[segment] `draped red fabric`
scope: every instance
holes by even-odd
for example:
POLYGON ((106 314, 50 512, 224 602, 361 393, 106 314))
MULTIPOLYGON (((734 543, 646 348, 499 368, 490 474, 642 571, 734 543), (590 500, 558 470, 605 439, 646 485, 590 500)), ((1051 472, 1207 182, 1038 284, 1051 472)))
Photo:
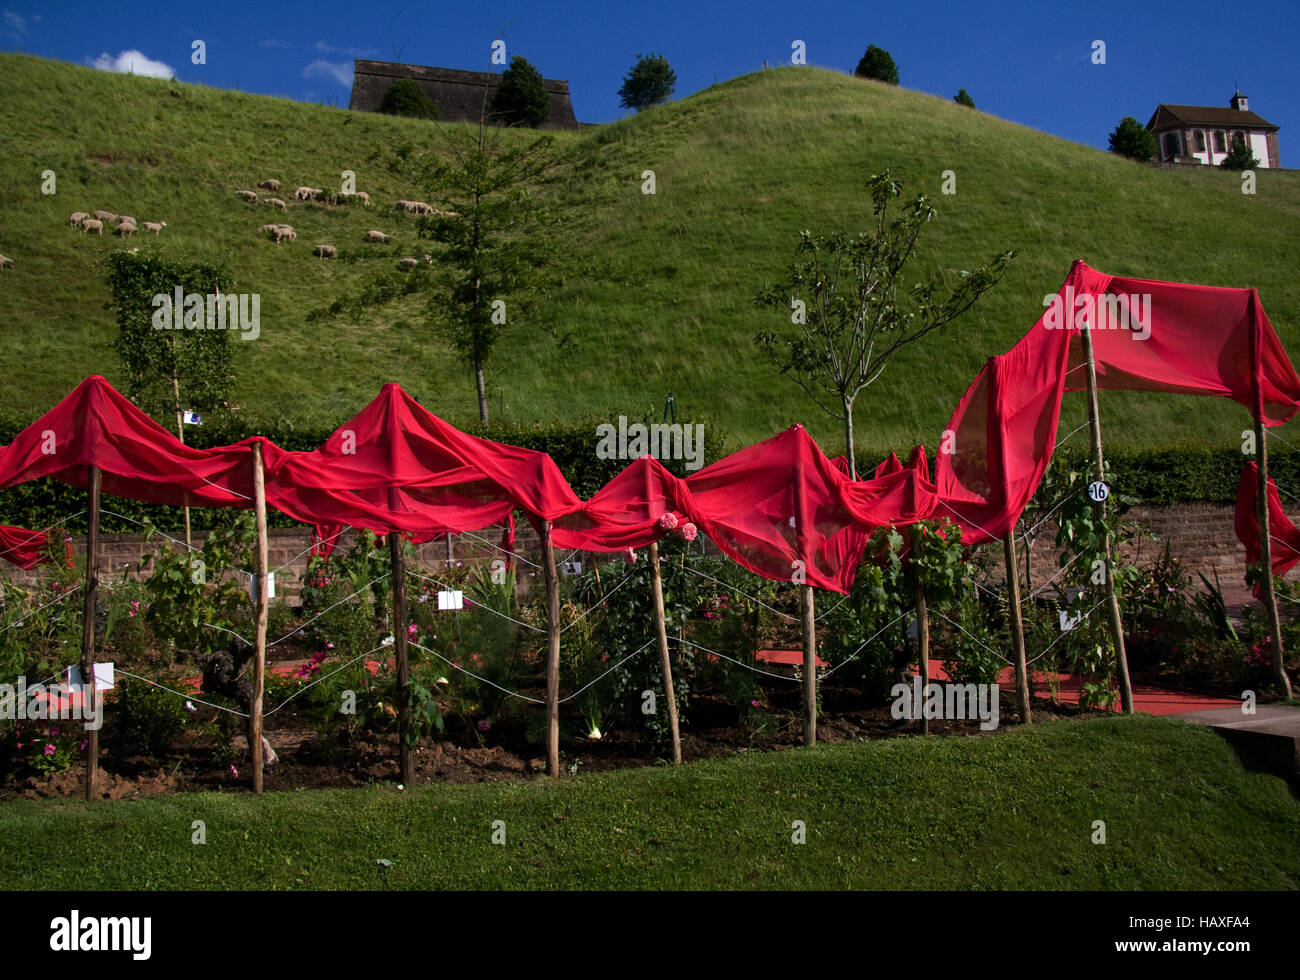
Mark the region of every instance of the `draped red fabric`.
MULTIPOLYGON (((1271 477, 1268 481, 1269 535, 1271 547, 1271 562, 1274 575, 1283 575, 1300 562, 1300 532, 1283 511, 1280 499, 1274 482, 1271 477)), ((1253 564, 1259 562, 1261 556, 1260 533, 1257 510, 1259 472, 1254 461, 1244 464, 1236 504, 1234 526, 1236 534, 1246 550, 1247 562, 1253 564)), ((1259 586, 1254 591, 1259 595, 1259 586)))
POLYGON ((43 531, 34 531, 0 524, 0 557, 25 570, 30 570, 41 564, 52 560, 47 550, 49 542, 48 535, 43 531))
POLYGON ((102 472, 102 492, 158 504, 216 507, 252 507, 251 439, 231 446, 205 450, 187 446, 111 387, 100 375, 87 378, 51 410, 16 435, 12 443, 0 450, 0 489, 47 476, 81 488, 87 487, 89 466, 98 466, 102 472))
POLYGON ((464 434, 426 410, 394 383, 388 383, 371 403, 337 429, 320 449, 310 452, 290 452, 266 444, 267 503, 297 520, 317 526, 320 537, 328 539, 342 524, 369 529, 381 535, 395 530, 417 541, 426 541, 445 533, 474 530, 509 521, 515 506, 525 511, 533 521, 552 519, 581 508, 581 502, 548 455, 464 434))
POLYGON ((1107 276, 1077 260, 1056 296, 1044 299, 1044 312, 1032 329, 1007 354, 991 358, 962 397, 941 442, 935 478, 939 507, 963 527, 963 541, 969 545, 1006 536, 1040 483, 1054 448, 1062 393, 1086 389, 1086 369, 1078 327, 1090 327, 1099 389, 1176 392, 1228 397, 1245 406, 1268 427, 1284 423, 1300 409, 1300 381, 1254 291, 1107 276))

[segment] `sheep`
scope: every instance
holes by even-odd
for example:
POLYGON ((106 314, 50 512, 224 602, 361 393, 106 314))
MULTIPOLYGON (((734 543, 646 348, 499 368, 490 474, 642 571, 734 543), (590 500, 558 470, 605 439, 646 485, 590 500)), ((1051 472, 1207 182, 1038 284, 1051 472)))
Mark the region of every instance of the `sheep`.
POLYGON ((401 211, 409 211, 412 202, 405 200, 400 200, 396 202, 395 209, 401 211))
POLYGON ((432 264, 433 260, 433 256, 428 253, 424 253, 422 256, 423 261, 427 264, 432 264))
POLYGON ((128 222, 121 222, 116 229, 116 234, 123 237, 137 233, 137 227, 134 223, 128 222))
POLYGON ((152 231, 157 236, 159 235, 163 227, 165 227, 167 223, 166 221, 156 222, 145 221, 144 226, 147 231, 152 231))
POLYGON ((392 237, 380 231, 371 229, 365 234, 365 241, 370 242, 388 244, 392 242, 392 237))
POLYGON ((283 200, 273 197, 268 197, 263 200, 263 203, 287 212, 287 205, 283 200))
POLYGON ((277 243, 281 240, 286 237, 292 240, 296 240, 297 236, 295 231, 290 225, 276 225, 275 236, 277 243))
POLYGON ((91 216, 87 213, 83 212, 75 212, 70 215, 68 223, 70 228, 75 228, 79 226, 82 221, 91 216))
POLYGON ((279 181, 274 179, 268 179, 259 182, 257 186, 260 188, 276 192, 280 190, 281 186, 279 181))
POLYGON ((113 222, 117 220, 118 214, 104 210, 97 210, 92 213, 94 218, 102 222, 113 222))
POLYGON ((407 257, 400 260, 398 264, 399 269, 403 271, 408 271, 418 267, 418 261, 413 258, 407 257))
POLYGON ((311 200, 321 202, 333 203, 332 199, 333 195, 326 192, 322 189, 312 187, 309 191, 309 196, 311 200))
POLYGON ((258 196, 255 192, 247 190, 239 190, 235 193, 247 203, 258 204, 258 196))
POLYGON ((407 210, 409 213, 422 214, 432 214, 433 208, 425 202, 415 201, 411 201, 407 203, 407 210))
POLYGON ((120 215, 117 219, 117 223, 120 224, 125 223, 133 225, 137 224, 137 220, 134 216, 124 215, 120 215))
POLYGON ((274 237, 277 227, 277 225, 273 223, 269 223, 261 226, 260 231, 267 233, 274 237))
POLYGON ((13 260, 0 254, 0 269, 8 268, 12 268, 14 264, 13 260))
POLYGON ((92 232, 102 237, 103 221, 96 219, 89 218, 82 221, 81 226, 83 234, 92 232))
POLYGON ((337 249, 334 245, 320 244, 314 248, 313 254, 321 258, 337 258, 337 249))
POLYGON ((299 186, 295 192, 295 198, 299 200, 306 200, 310 199, 312 192, 312 188, 303 186, 299 186))
POLYGON ((370 207, 370 199, 368 193, 362 191, 358 191, 351 195, 361 200, 363 206, 370 207))

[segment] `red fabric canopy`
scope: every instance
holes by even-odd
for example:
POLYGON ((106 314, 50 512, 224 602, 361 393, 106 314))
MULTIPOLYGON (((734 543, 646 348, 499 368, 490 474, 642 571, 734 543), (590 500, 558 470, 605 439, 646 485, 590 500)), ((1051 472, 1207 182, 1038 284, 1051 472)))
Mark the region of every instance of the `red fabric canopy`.
POLYGON ((206 450, 186 446, 109 385, 101 376, 88 377, 45 415, 18 433, 11 444, 0 449, 0 489, 48 476, 80 488, 88 487, 88 467, 97 465, 102 471, 102 492, 152 503, 212 507, 252 507, 251 439, 232 446, 206 450))
MULTIPOLYGON (((1270 477, 1268 485, 1269 534, 1271 549, 1271 562, 1274 575, 1283 575, 1300 562, 1300 532, 1284 513, 1274 481, 1270 477)), ((1258 484, 1258 468, 1256 462, 1248 462, 1243 468, 1236 505, 1234 526, 1238 538, 1245 548, 1248 564, 1258 563, 1261 557, 1260 532, 1257 512, 1258 484)), ((1260 591, 1256 585, 1256 595, 1260 591)))
POLYGON ((1086 388, 1086 369, 1078 327, 1090 325, 1099 389, 1175 392, 1229 397, 1249 408, 1267 427, 1284 423, 1300 409, 1300 381, 1253 289, 1232 289, 1107 276, 1077 260, 1052 304, 1020 342, 1003 356, 991 358, 965 393, 951 419, 937 461, 935 482, 940 506, 962 527, 967 545, 1003 537, 1011 530, 1040 482, 1054 449, 1062 394, 1086 388))
POLYGON ((48 535, 43 531, 33 531, 0 524, 0 557, 25 570, 29 570, 50 559, 47 549, 49 542, 48 535))

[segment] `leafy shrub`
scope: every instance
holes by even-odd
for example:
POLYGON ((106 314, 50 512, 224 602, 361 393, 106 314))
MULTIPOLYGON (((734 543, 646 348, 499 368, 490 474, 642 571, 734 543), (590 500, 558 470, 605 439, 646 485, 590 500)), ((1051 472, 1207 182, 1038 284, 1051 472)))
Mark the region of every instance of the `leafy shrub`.
POLYGON ((393 82, 385 91, 377 111, 381 113, 420 119, 439 120, 440 112, 435 102, 427 96, 413 78, 402 78, 393 82))
POLYGON ((111 736, 114 754, 122 757, 138 755, 156 759, 164 757, 174 741, 184 729, 188 719, 182 700, 175 695, 139 681, 124 680, 116 684, 111 736))

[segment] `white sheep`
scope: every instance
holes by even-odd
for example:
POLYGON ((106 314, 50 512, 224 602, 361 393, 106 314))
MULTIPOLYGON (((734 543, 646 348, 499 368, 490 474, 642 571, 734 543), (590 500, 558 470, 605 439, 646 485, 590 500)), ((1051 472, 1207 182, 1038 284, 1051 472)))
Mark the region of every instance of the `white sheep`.
POLYGON ((102 222, 113 222, 117 220, 118 214, 104 210, 97 210, 92 213, 94 218, 102 222))
POLYGON ((83 234, 92 232, 98 235, 102 236, 103 222, 97 219, 90 218, 82 220, 81 227, 83 234))
POLYGON ((120 215, 117 219, 118 224, 126 223, 133 225, 137 224, 137 220, 134 216, 126 215, 120 215))
POLYGON ((299 186, 295 192, 295 198, 299 200, 306 200, 310 199, 312 192, 312 188, 304 186, 299 186))
POLYGON ((246 202, 255 204, 258 203, 258 196, 255 192, 247 190, 240 190, 235 192, 246 202))
POLYGON ((0 254, 0 269, 8 268, 12 268, 14 264, 13 260, 0 254))
POLYGON ((287 212, 287 205, 283 200, 273 197, 268 197, 263 200, 263 202, 271 206, 287 212))
POLYGON ((269 190, 274 192, 278 192, 281 186, 279 181, 274 179, 268 179, 259 182, 257 186, 260 188, 269 190))
POLYGON ((68 223, 70 228, 75 228, 79 226, 81 222, 91 216, 87 213, 83 212, 75 212, 70 215, 68 223))
POLYGON ((269 223, 261 226, 260 231, 267 233, 274 237, 276 231, 277 225, 273 223, 269 223))
POLYGON ((137 233, 137 226, 132 222, 123 222, 118 224, 116 230, 116 234, 123 237, 137 233))
POLYGON ((361 200, 363 206, 370 207, 370 199, 368 193, 363 191, 357 191, 353 196, 361 200))
POLYGON ((392 241, 391 236, 377 230, 368 230, 365 236, 365 241, 370 242, 388 244, 392 241))
POLYGON ((144 226, 147 231, 152 231, 157 236, 159 235, 163 227, 165 227, 167 223, 166 221, 154 222, 145 221, 144 226))
POLYGON ((275 236, 277 243, 284 238, 288 238, 291 240, 296 240, 297 236, 293 228, 289 225, 276 225, 275 236))
POLYGON ((334 245, 320 244, 315 247, 313 254, 321 258, 337 258, 337 249, 334 245))
POLYGON ((418 261, 413 258, 407 257, 400 260, 398 264, 399 269, 406 271, 412 270, 418 266, 418 261))
POLYGON ((409 201, 407 204, 407 210, 409 213, 422 214, 430 213, 433 209, 427 203, 418 201, 409 201))

